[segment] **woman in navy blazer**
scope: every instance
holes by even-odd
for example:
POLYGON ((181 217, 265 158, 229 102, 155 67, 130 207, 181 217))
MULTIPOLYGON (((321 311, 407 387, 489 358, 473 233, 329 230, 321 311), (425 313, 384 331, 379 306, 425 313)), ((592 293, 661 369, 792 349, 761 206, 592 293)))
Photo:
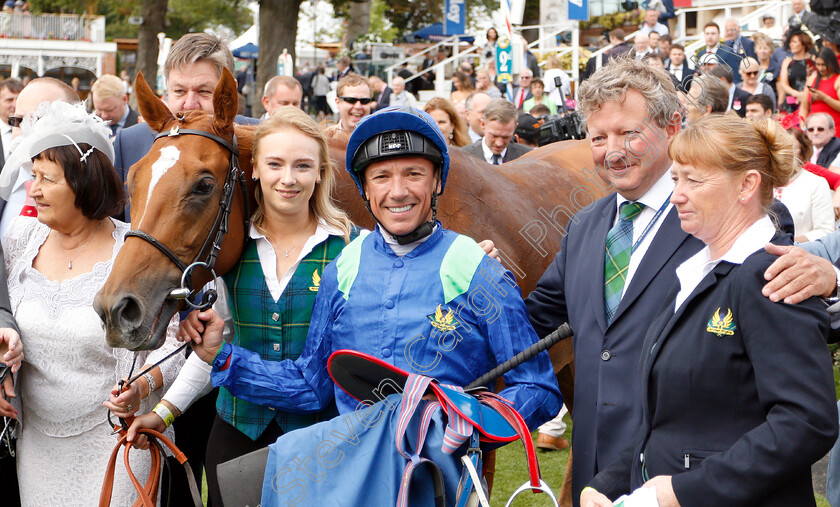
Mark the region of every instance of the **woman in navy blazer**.
POLYGON ((823 301, 813 298, 796 305, 773 303, 761 294, 765 271, 775 258, 762 249, 767 242, 791 245, 791 238, 776 231, 767 215, 774 186, 784 186, 794 169, 793 142, 777 123, 767 120, 756 122, 728 116, 709 116, 698 120, 674 138, 669 148, 675 189, 670 200, 678 211, 682 229, 703 241, 707 246, 676 269, 677 280, 661 314, 650 325, 641 358, 643 423, 621 459, 598 474, 581 494, 582 507, 612 505, 609 499, 644 486, 655 486, 659 506, 814 505, 810 466, 827 453, 838 435, 838 421, 830 356, 824 340, 829 325, 823 301))

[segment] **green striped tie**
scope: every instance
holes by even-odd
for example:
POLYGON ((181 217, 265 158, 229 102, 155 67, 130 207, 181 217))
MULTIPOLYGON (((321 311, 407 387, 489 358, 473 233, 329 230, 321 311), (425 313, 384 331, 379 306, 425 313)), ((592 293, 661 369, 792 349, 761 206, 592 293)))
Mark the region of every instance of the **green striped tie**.
POLYGON ((621 204, 619 220, 607 234, 604 276, 604 294, 607 324, 611 323, 620 302, 632 251, 633 226, 632 221, 645 207, 642 203, 627 201, 621 204))

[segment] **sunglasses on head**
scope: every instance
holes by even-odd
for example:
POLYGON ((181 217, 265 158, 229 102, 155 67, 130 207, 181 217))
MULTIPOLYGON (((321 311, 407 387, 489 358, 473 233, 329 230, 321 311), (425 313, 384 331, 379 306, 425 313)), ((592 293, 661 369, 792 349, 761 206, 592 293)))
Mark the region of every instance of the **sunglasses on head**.
POLYGON ((23 122, 23 118, 21 117, 14 116, 10 116, 7 121, 8 124, 13 127, 20 127, 21 123, 23 122))
POLYGON ((346 97, 343 96, 339 99, 350 104, 355 105, 359 101, 362 105, 366 105, 374 101, 372 98, 366 98, 346 97))
POLYGON ((809 132, 813 132, 815 131, 822 132, 826 130, 824 127, 808 127, 807 130, 809 132))

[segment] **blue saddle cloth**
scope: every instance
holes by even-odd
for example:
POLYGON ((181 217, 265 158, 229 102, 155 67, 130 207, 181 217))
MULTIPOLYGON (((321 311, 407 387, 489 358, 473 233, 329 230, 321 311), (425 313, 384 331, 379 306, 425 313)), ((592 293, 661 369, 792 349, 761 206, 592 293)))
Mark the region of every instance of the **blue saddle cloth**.
MULTIPOLYGON (((370 407, 360 404, 356 412, 341 415, 333 419, 287 433, 271 445, 263 484, 261 506, 276 507, 291 505, 328 505, 354 507, 361 505, 396 505, 404 470, 408 461, 396 450, 396 437, 402 394, 393 394, 370 407)), ((454 506, 461 472, 460 458, 466 453, 466 443, 453 454, 446 454, 441 450, 447 419, 439 407, 431 416, 425 444, 419 454, 435 463, 441 470, 444 480, 447 506, 454 506)), ((420 466, 412 476, 409 499, 412 506, 435 505, 431 476, 428 466, 420 466)), ((421 400, 409 424, 404 437, 403 448, 407 452, 415 455, 423 410, 430 401, 421 400)))

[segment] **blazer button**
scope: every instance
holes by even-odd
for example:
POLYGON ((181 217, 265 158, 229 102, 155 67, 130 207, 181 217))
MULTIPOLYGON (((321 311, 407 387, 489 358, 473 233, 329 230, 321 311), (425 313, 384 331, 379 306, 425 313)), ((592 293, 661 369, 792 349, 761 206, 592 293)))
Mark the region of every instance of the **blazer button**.
POLYGON ((612 355, 610 351, 608 350, 603 350, 601 353, 601 358, 603 361, 607 361, 611 359, 612 355))

